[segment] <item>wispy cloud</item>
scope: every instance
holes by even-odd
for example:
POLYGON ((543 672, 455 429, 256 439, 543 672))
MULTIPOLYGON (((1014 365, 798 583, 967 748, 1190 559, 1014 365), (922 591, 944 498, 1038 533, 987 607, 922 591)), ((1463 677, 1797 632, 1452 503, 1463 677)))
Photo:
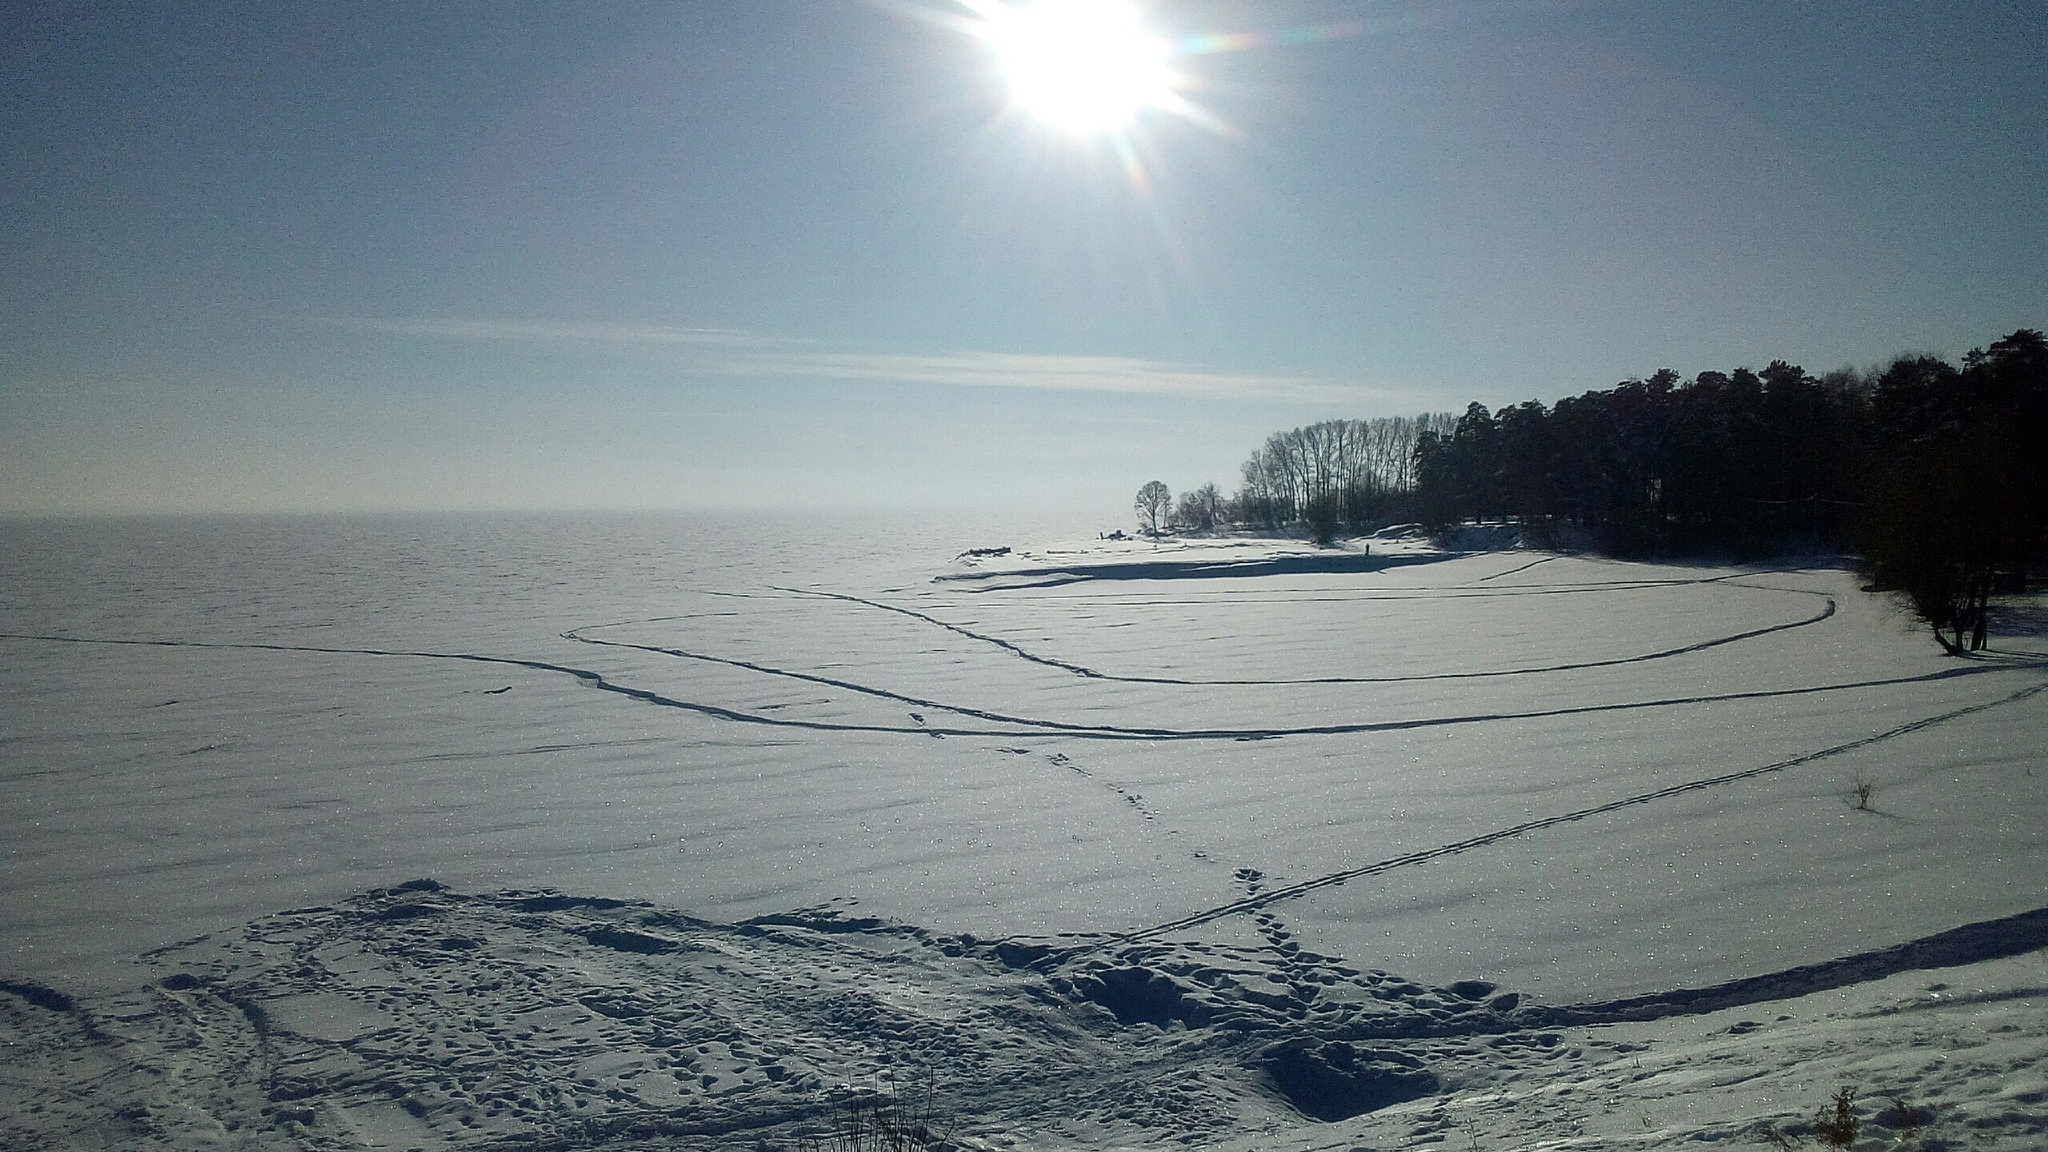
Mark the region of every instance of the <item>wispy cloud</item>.
POLYGON ((360 319, 340 318, 329 322, 354 331, 433 339, 560 342, 575 341, 615 344, 661 344, 729 347, 758 347, 788 343, 778 338, 756 336, 739 330, 652 325, 625 325, 576 322, 470 320, 421 318, 405 319, 360 319))
POLYGON ((548 343, 674 348, 678 368, 733 375, 795 379, 891 382, 977 388, 1006 388, 1111 393, 1218 400, 1349 404, 1401 398, 1390 390, 1312 376, 1214 371, 1133 357, 977 351, 875 352, 828 348, 821 342, 728 329, 562 322, 402 319, 339 321, 352 330, 432 340, 548 343))
POLYGON ((819 378, 864 379, 977 387, 1000 387, 1124 393, 1209 399, 1276 400, 1357 399, 1363 389, 1300 376, 1213 372, 1129 357, 1090 355, 1056 355, 968 351, 933 354, 851 353, 805 353, 790 358, 789 367, 819 378))

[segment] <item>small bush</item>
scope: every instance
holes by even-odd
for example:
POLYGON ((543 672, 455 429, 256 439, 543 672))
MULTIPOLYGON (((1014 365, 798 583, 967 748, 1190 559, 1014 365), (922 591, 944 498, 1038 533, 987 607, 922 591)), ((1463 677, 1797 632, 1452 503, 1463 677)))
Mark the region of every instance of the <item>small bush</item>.
POLYGON ((1910 1139, 1917 1135, 1928 1119, 1928 1110, 1916 1108, 1901 1097, 1896 1095, 1889 1097, 1891 1106, 1878 1116, 1879 1123, 1897 1131, 1902 1139, 1910 1139))
MULTIPOLYGON (((1828 1103, 1817 1110, 1811 1124, 1814 1139, 1826 1148, 1852 1148, 1864 1128, 1854 1109, 1859 1090, 1846 1085, 1836 1092, 1828 1103)), ((1877 1124, 1898 1131, 1902 1140, 1911 1138, 1922 1129, 1931 1110, 1914 1108, 1899 1096, 1890 1096, 1891 1106, 1877 1117, 1877 1124)), ((1760 1122, 1756 1129, 1758 1136, 1767 1144, 1783 1152, 1792 1152, 1806 1143, 1803 1138, 1780 1129, 1770 1122, 1760 1122)))
POLYGON ((1836 1093, 1829 1105, 1824 1105, 1815 1115, 1814 1126, 1817 1137, 1826 1145, 1837 1148, 1847 1148, 1853 1145, 1860 1131, 1860 1122, 1852 1109, 1857 1094, 1855 1088, 1846 1086, 1836 1093))
POLYGON ((1782 1152, 1791 1152, 1799 1146, 1800 1140, 1783 1132, 1770 1122, 1761 1122, 1758 1127, 1759 1134, 1763 1141, 1782 1152))
POLYGON ((799 1152, 936 1152, 953 1147, 941 1130, 932 1089, 928 1084, 908 1100, 893 1086, 887 1093, 857 1094, 849 1095, 830 1135, 804 1137, 798 1143, 799 1152))
POLYGON ((1860 773, 1853 779, 1849 793, 1849 798, 1854 809, 1860 811, 1870 811, 1870 802, 1874 793, 1875 783, 1868 777, 1860 773))

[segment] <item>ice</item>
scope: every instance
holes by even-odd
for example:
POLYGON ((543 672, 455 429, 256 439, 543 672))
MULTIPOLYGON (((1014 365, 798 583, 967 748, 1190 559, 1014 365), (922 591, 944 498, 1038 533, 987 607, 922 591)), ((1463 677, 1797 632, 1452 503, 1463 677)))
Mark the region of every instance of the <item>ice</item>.
POLYGON ((2038 929, 2047 828, 2048 643, 2038 602, 2014 603, 1983 658, 1951 659, 1840 563, 1636 564, 1511 549, 1447 554, 1405 535, 1321 550, 1287 539, 1098 540, 1086 520, 655 516, 15 521, 0 525, 0 715, 9 1090, 23 1101, 57 1090, 30 1067, 73 1057, 100 1069, 107 1091, 12 1123, 8 1139, 92 1148, 119 1115, 122 1146, 200 1147, 226 1124, 281 1146, 461 1147, 593 1121, 612 1135, 710 1145, 829 1122, 835 1085, 922 1067, 976 1142, 1379 1147, 1461 1132, 1481 1141, 1724 1139, 1758 1118, 1794 1125, 1851 1075, 1946 1101, 1954 1128, 2017 1149, 2041 1137, 2040 1088, 2009 1087, 2043 1053, 2038 929), (1649 1075, 1620 1074, 1613 1031, 1555 1011, 1807 971, 1987 921, 2005 926, 1840 984, 1784 976, 1737 1021, 1692 1007, 1631 1031, 1649 1075), (1996 1015, 1981 1069, 1933 1076, 1906 1054, 1952 1039, 1996 1015), (1977 1009, 1911 999, 1933 963, 1984 985, 1977 1009), (427 1052, 464 1052, 503 1089, 402 1071, 427 1052), (1781 1098, 1691 1064, 1790 1075, 1781 1098), (694 1009, 632 1007, 709 982, 694 1009), (168 1054, 193 1044, 209 1054, 166 1083, 168 1054), (716 968, 775 974, 748 990, 716 968))

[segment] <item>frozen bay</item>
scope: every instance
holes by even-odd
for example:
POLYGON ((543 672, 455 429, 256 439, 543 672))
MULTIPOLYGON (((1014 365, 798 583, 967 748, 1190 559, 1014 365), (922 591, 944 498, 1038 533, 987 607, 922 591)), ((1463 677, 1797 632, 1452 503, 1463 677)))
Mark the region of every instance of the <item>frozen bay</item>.
POLYGON ((1696 988, 1867 952, 2040 907, 2048 807, 2039 785, 2048 720, 2040 618, 2020 605, 1986 659, 1950 660, 1839 566, 1647 566, 1515 550, 1447 554, 1395 539, 1334 565, 1290 541, 1099 542, 1086 522, 648 516, 13 522, 0 527, 0 687, 8 834, 0 902, 8 976, 85 994, 161 975, 138 954, 296 908, 324 908, 421 876, 462 894, 543 889, 676 910, 715 924, 818 908, 956 937, 1302 953, 1440 986, 1475 980, 1557 1006, 1696 988), (1844 799, 1859 780, 1873 785, 1869 811, 1844 799))

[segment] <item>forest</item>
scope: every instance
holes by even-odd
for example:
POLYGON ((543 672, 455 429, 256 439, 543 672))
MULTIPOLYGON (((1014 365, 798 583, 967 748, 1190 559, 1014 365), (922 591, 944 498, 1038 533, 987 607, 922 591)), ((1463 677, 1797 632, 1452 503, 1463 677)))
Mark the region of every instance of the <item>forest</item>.
POLYGON ((1159 485, 1150 527, 1297 527, 1319 542, 1410 521, 1440 534, 1468 520, 1512 520, 1533 547, 1586 547, 1619 556, 1713 555, 1742 561, 1791 552, 1837 551, 1857 555, 1878 588, 1903 592, 1951 652, 1983 647, 1988 599, 2048 571, 2048 344, 2039 330, 2021 329, 1952 363, 1931 355, 1903 355, 1872 371, 1838 370, 1819 377, 1780 359, 1761 370, 1703 371, 1687 380, 1670 369, 1546 405, 1535 399, 1494 412, 1474 401, 1462 414, 1328 421, 1272 435, 1244 462, 1238 494, 1226 500, 1209 484, 1171 504, 1159 485))

